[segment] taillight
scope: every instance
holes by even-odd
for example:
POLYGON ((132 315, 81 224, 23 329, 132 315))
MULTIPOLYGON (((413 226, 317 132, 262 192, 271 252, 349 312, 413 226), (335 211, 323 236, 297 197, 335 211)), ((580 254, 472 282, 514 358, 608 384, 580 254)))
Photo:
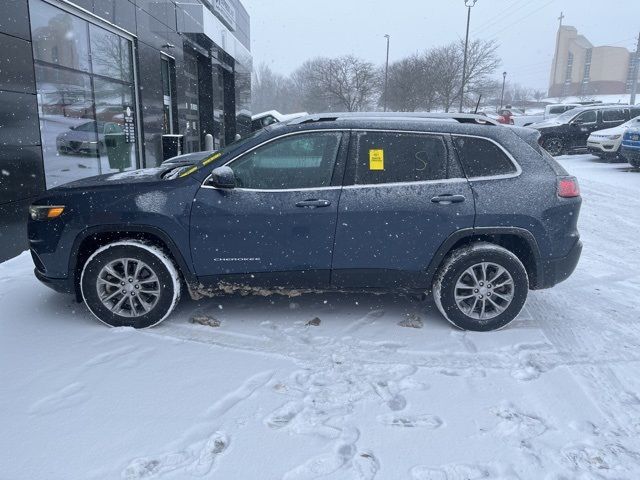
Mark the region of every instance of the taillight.
POLYGON ((558 182, 558 189, 557 187, 558 196, 562 198, 572 198, 580 196, 580 191, 577 179, 574 177, 559 177, 558 182))

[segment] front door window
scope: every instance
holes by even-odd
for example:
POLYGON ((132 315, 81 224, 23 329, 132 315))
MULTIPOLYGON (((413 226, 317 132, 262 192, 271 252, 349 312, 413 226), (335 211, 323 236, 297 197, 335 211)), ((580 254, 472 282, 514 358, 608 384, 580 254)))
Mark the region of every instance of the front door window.
POLYGON ((242 188, 263 190, 290 189, 304 189, 326 187, 331 185, 332 178, 340 142, 341 134, 337 132, 292 135, 272 142, 251 152, 230 164, 235 174, 238 187, 242 188))

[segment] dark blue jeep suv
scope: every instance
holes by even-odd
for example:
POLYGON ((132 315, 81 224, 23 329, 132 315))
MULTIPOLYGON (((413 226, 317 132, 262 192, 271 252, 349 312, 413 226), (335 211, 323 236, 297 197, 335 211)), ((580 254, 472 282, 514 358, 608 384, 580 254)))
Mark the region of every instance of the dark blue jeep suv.
POLYGON ((505 326, 522 310, 529 289, 547 288, 567 278, 575 268, 581 252, 577 223, 581 202, 577 182, 540 147, 535 130, 497 126, 483 117, 468 115, 423 118, 418 115, 328 114, 304 117, 265 128, 219 152, 206 152, 177 157, 155 168, 93 177, 52 189, 37 200, 30 209, 29 238, 37 278, 57 291, 77 294, 97 318, 110 326, 152 327, 168 317, 185 290, 194 298, 237 289, 267 288, 280 293, 289 289, 418 292, 432 291, 438 309, 453 325, 469 330, 491 330, 505 326))

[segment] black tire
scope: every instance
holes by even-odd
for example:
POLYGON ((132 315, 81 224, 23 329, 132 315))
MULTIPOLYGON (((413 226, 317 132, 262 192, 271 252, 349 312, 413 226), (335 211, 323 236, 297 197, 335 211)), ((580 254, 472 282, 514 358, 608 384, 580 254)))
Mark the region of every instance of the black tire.
POLYGON ((545 138, 542 143, 543 148, 552 156, 559 156, 565 154, 565 148, 563 140, 559 137, 555 136, 550 136, 552 137, 545 138))
MULTIPOLYGON (((135 240, 123 240, 102 247, 92 254, 86 262, 81 273, 80 284, 82 296, 91 313, 104 323, 113 327, 149 328, 158 324, 167 318, 179 301, 181 290, 180 276, 172 260, 160 248, 135 240), (143 314, 144 308, 140 300, 145 295, 144 290, 133 291, 132 295, 138 295, 138 301, 133 298, 124 301, 124 308, 119 309, 126 313, 133 311, 136 315, 125 315, 117 313, 104 304, 100 297, 98 282, 98 277, 105 266, 112 262, 116 262, 120 259, 130 259, 136 262, 144 263, 147 268, 142 274, 150 278, 151 274, 155 274, 158 281, 141 288, 150 288, 160 293, 144 297, 147 307, 155 298, 155 303, 143 314), (125 307, 129 305, 128 312, 125 307)), ((121 289, 117 287, 107 286, 113 290, 108 291, 106 295, 121 289)), ((117 277, 109 277, 109 281, 114 281, 117 277)), ((132 275, 124 275, 122 271, 118 272, 125 277, 132 275)), ((122 288, 133 288, 124 285, 122 288)))
POLYGON ((636 168, 640 168, 640 157, 634 157, 628 156, 630 157, 625 157, 627 161, 632 167, 636 168))
MULTIPOLYGON (((516 318, 525 304, 529 288, 528 276, 525 268, 516 255, 504 248, 490 243, 479 242, 456 250, 447 257, 440 268, 435 278, 432 290, 434 300, 439 310, 448 321, 460 329, 475 331, 489 331, 503 328, 516 318), (510 302, 501 313, 487 299, 483 300, 488 306, 490 315, 496 315, 489 318, 474 318, 466 313, 459 307, 455 297, 456 285, 468 269, 484 262, 488 262, 504 268, 511 277, 513 287, 507 288, 512 298, 510 302)), ((505 293, 505 286, 488 291, 490 297, 492 291, 496 301, 496 294, 501 295, 505 293)), ((475 296, 469 300, 471 304, 481 292, 472 289, 469 293, 475 296)))

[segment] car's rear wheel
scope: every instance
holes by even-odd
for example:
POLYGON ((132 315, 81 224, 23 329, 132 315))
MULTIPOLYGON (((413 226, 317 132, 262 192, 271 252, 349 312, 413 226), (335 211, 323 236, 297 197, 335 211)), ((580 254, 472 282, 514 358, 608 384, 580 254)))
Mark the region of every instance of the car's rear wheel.
POLYGON ((454 325, 464 330, 487 331, 499 329, 507 325, 519 314, 527 298, 529 286, 527 272, 521 261, 511 252, 502 247, 487 243, 476 243, 459 249, 451 253, 441 267, 435 279, 432 291, 436 305, 443 315, 454 325))
POLYGON ((172 260, 160 248, 134 240, 117 241, 100 248, 90 256, 83 267, 80 282, 82 296, 89 310, 101 321, 110 326, 116 327, 127 326, 137 328, 148 328, 158 324, 168 317, 175 307, 180 297, 181 289, 180 277, 172 260))
POLYGON ((558 156, 564 154, 564 143, 561 138, 557 137, 550 137, 543 140, 542 146, 550 155, 554 156, 558 156))

